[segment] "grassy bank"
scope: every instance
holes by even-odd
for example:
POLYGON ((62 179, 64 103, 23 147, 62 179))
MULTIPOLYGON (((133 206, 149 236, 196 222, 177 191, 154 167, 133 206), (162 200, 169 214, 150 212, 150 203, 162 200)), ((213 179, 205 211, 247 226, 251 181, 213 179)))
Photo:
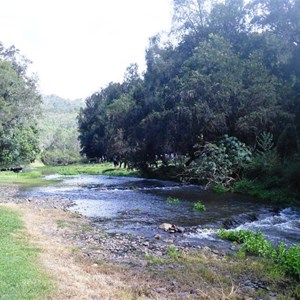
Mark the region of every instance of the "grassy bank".
POLYGON ((139 173, 137 171, 129 170, 125 168, 114 167, 112 163, 106 163, 102 164, 77 164, 65 166, 47 166, 36 168, 43 174, 54 174, 56 173, 62 175, 75 175, 82 174, 99 175, 122 176, 139 176, 139 173))
POLYGON ((194 290, 200 295, 199 299, 270 299, 273 297, 279 300, 290 299, 299 299, 300 295, 300 286, 298 278, 288 275, 275 265, 272 260, 256 256, 240 255, 240 252, 233 256, 219 256, 210 251, 197 251, 188 253, 178 250, 171 246, 168 251, 168 257, 164 258, 157 256, 146 256, 148 263, 146 271, 154 273, 156 278, 166 282, 171 282, 179 286, 181 290, 194 290), (248 284, 244 281, 250 282, 250 289, 248 284))
POLYGON ((0 183, 5 184, 10 184, 31 185, 36 185, 49 184, 49 180, 45 180, 43 177, 42 173, 39 171, 32 171, 17 173, 7 171, 5 172, 0 172, 0 183))
POLYGON ((123 168, 114 168, 112 164, 108 163, 103 164, 82 164, 63 166, 40 166, 36 167, 32 170, 16 173, 8 171, 6 172, 0 172, 0 183, 5 184, 37 185, 41 185, 50 184, 56 182, 55 180, 45 180, 44 177, 51 174, 70 175, 88 174, 93 175, 125 176, 139 176, 139 172, 130 170, 123 168))
POLYGON ((52 282, 41 270, 37 257, 38 250, 30 245, 27 241, 23 231, 23 225, 18 214, 14 211, 0 206, 0 299, 44 299, 50 293, 53 288, 52 282))
POLYGON ((271 187, 267 186, 263 181, 244 179, 235 183, 230 190, 233 192, 238 193, 249 195, 262 200, 280 204, 286 204, 291 203, 296 204, 300 202, 299 195, 294 191, 290 189, 285 188, 271 187))

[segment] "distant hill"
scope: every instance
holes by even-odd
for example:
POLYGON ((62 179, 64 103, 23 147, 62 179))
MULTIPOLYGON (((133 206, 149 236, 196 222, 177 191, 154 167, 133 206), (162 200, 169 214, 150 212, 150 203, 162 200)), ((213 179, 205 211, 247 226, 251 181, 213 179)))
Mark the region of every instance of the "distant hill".
POLYGON ((68 156, 68 162, 71 155, 74 158, 79 159, 80 146, 77 139, 78 135, 77 122, 76 118, 79 112, 80 108, 84 106, 84 99, 71 100, 65 99, 55 95, 42 95, 42 115, 39 121, 40 139, 40 147, 42 151, 42 160, 46 160, 45 157, 53 156, 53 159, 59 157, 62 161, 64 156, 68 156))
POLYGON ((51 112, 55 113, 57 112, 61 113, 64 112, 69 113, 76 112, 76 114, 79 110, 84 104, 84 100, 82 99, 71 100, 62 98, 56 95, 43 95, 42 98, 42 102, 43 100, 42 106, 43 112, 51 112))

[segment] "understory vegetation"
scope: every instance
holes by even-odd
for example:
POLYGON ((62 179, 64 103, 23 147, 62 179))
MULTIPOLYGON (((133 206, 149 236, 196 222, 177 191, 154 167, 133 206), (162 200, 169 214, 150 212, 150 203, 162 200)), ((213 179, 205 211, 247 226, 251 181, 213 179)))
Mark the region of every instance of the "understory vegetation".
POLYGON ((53 179, 45 179, 45 176, 54 174, 65 175, 75 175, 84 174, 97 175, 120 176, 133 176, 137 177, 141 174, 135 170, 129 170, 126 168, 114 168, 111 163, 106 163, 104 164, 74 164, 66 166, 41 166, 26 170, 20 173, 16 173, 9 171, 4 172, 0 172, 0 183, 7 184, 11 184, 32 185, 30 186, 39 185, 43 185, 52 184, 59 181, 57 178, 53 179))
POLYGON ((168 250, 168 258, 163 258, 151 255, 147 255, 148 267, 154 273, 156 278, 170 282, 180 286, 184 290, 189 290, 196 284, 198 293, 205 299, 241 299, 244 297, 243 284, 246 280, 250 282, 262 282, 262 286, 258 287, 247 293, 249 297, 264 299, 269 299, 269 292, 275 293, 277 299, 298 299, 300 295, 300 286, 298 276, 295 276, 285 271, 284 267, 280 267, 271 259, 265 257, 245 255, 244 252, 239 252, 234 256, 226 256, 222 258, 212 252, 198 251, 187 253, 171 246, 168 250))
POLYGON ((64 166, 50 166, 40 167, 36 169, 44 175, 50 174, 71 175, 87 174, 94 175, 101 175, 124 176, 132 176, 139 177, 139 172, 135 170, 130 170, 127 168, 115 168, 112 163, 105 163, 101 164, 75 164, 64 166))
POLYGON ((12 210, 2 207, 0 207, 0 299, 44 299, 54 288, 50 279, 41 270, 37 257, 38 249, 30 245, 26 239, 22 231, 24 227, 17 213, 12 210))
POLYGON ((279 243, 277 250, 272 243, 266 240, 262 233, 245 230, 233 231, 235 230, 227 230, 221 229, 218 235, 223 239, 226 239, 242 244, 242 251, 244 251, 248 254, 257 255, 271 260, 273 265, 279 269, 290 275, 300 279, 300 244, 288 246, 283 243, 279 243))

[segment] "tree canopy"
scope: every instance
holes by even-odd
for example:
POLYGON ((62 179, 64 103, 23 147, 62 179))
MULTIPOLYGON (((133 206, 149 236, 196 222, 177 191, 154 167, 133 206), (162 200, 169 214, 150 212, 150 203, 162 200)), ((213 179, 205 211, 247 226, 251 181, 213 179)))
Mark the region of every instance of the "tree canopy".
POLYGON ((86 107, 81 110, 78 118, 82 153, 90 157, 116 157, 137 166, 147 166, 166 154, 184 155, 192 160, 197 158, 197 150, 194 146, 199 140, 200 135, 207 142, 221 139, 224 134, 236 137, 254 148, 258 137, 263 132, 270 132, 277 143, 277 139, 282 135, 287 124, 293 124, 297 133, 300 129, 299 118, 300 103, 299 82, 299 47, 300 17, 299 0, 268 0, 238 1, 174 0, 173 26, 168 40, 158 35, 152 37, 145 56, 147 69, 143 75, 139 77, 136 64, 129 67, 122 83, 112 83, 86 99, 86 107))
POLYGON ((39 146, 37 126, 37 117, 39 113, 40 101, 40 96, 37 90, 37 81, 35 77, 27 75, 27 67, 30 62, 20 54, 18 50, 13 47, 6 49, 0 43, 0 166, 7 167, 30 163, 34 160, 39 151, 39 146))

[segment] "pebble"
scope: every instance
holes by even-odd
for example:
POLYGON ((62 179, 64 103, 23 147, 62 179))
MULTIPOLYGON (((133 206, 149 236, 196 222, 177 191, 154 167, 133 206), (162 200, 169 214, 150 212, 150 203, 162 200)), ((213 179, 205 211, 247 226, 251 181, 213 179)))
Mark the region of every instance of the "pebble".
POLYGON ((161 235, 160 234, 156 234, 154 237, 155 239, 160 240, 161 239, 161 235))

